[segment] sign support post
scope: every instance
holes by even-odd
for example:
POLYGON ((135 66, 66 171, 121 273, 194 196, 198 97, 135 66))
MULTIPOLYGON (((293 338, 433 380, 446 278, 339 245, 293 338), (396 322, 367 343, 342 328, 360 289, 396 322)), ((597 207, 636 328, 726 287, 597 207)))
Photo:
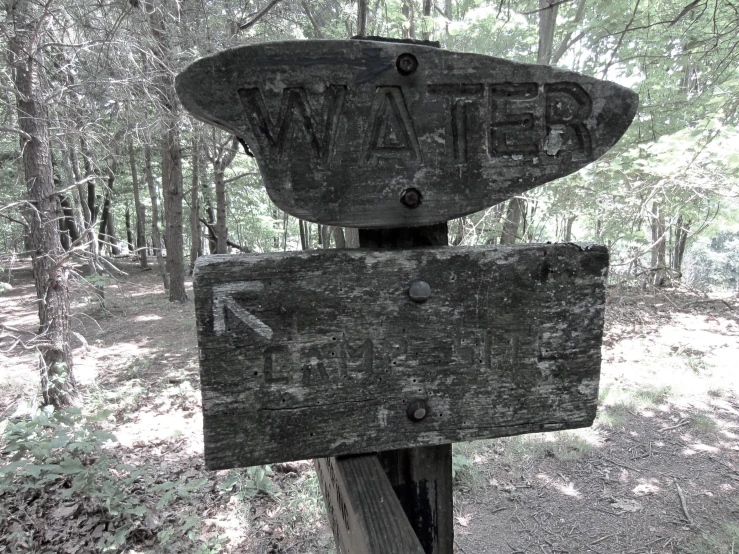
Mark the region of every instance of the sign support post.
MULTIPOLYGON (((452 444, 383 451, 378 453, 378 458, 408 519, 426 554, 452 554, 454 538, 453 529, 452 458, 452 444)), ((436 225, 412 228, 370 229, 359 229, 360 248, 410 248, 428 246, 448 246, 448 224, 444 222, 436 225)))

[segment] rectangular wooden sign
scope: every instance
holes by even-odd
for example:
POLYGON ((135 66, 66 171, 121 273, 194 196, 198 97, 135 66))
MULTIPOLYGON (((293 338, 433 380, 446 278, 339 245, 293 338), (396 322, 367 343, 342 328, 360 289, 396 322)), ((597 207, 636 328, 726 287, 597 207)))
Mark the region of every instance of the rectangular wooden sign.
POLYGON ((360 453, 588 426, 596 412, 608 253, 604 246, 564 244, 501 247, 315 251, 263 254, 206 256, 198 259, 194 278, 203 401, 205 460, 211 470, 301 459, 360 453))

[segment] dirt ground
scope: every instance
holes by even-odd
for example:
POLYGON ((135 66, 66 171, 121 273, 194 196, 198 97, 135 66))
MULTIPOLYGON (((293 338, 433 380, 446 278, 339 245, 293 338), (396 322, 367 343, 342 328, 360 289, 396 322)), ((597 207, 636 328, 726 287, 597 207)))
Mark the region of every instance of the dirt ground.
MULTIPOLYGON (((704 295, 687 289, 649 291, 614 288, 609 296, 598 419, 591 429, 455 445, 455 545, 461 554, 570 553, 645 553, 727 554, 739 552, 739 298, 731 294, 704 295)), ((125 542, 111 550, 132 553, 155 552, 333 553, 334 549, 310 462, 279 464, 265 475, 259 469, 209 472, 203 468, 197 349, 193 305, 168 303, 156 271, 141 272, 131 261, 121 260, 126 276, 105 288, 105 307, 82 281, 73 287, 75 372, 89 410, 111 409, 112 413, 100 424, 113 432, 119 442, 106 444, 106 451, 114 460, 146 469, 139 483, 128 490, 150 509, 146 515, 112 515, 98 503, 75 496, 60 505, 53 481, 41 493, 2 493, 1 501, 13 516, 0 523, 0 552, 99 552, 99 538, 127 522, 125 542), (175 484, 166 503, 161 499, 168 482, 175 484)), ((22 419, 38 400, 34 350, 23 348, 37 325, 31 269, 26 263, 13 271, 13 290, 0 293, 0 421, 22 419)), ((0 468, 9 461, 8 452, 0 454, 0 468)))

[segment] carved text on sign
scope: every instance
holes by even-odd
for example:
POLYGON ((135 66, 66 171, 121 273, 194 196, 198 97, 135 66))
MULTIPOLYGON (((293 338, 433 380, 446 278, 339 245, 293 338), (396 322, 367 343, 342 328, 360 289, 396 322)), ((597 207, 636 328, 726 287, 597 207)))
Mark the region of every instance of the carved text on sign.
MULTIPOLYGON (((429 106, 437 107, 438 103, 419 102, 410 107, 403 86, 377 86, 369 113, 351 115, 365 130, 364 140, 356 162, 371 165, 384 157, 410 164, 423 165, 425 156, 436 154, 437 141, 428 141, 424 147, 420 145, 414 114, 423 110, 424 119, 434 115, 439 128, 445 129, 443 160, 448 164, 466 164, 471 153, 469 145, 488 145, 475 151, 489 160, 500 159, 526 160, 535 164, 566 152, 582 159, 589 159, 592 153, 591 135, 586 123, 592 112, 592 99, 578 83, 561 82, 549 84, 525 83, 428 84, 425 95, 442 97, 444 109, 434 114, 428 112, 429 106), (482 133, 472 129, 469 123, 470 116, 486 123, 482 133)), ((294 149, 306 149, 319 165, 330 164, 337 148, 342 144, 339 121, 347 104, 351 104, 351 97, 347 98, 347 86, 332 84, 325 88, 321 101, 312 100, 304 87, 288 87, 278 93, 279 107, 273 118, 264 99, 264 92, 259 87, 239 88, 238 94, 253 133, 274 162, 285 161, 294 149)))
POLYGON ((197 260, 194 282, 199 335, 206 461, 215 468, 364 452, 588 425, 595 416, 607 259, 605 248, 570 245, 524 245, 514 248, 375 250, 337 250, 207 257, 197 260), (412 301, 408 288, 420 278, 432 289, 429 298, 422 304, 412 301), (421 423, 409 420, 406 409, 413 400, 424 400, 429 410, 421 423))
POLYGON ((321 224, 365 228, 413 227, 433 224, 480 211, 544 183, 571 174, 602 156, 620 139, 637 113, 638 95, 624 87, 570 71, 420 45, 360 40, 314 40, 256 44, 229 50, 198 60, 176 77, 176 89, 184 107, 196 117, 240 136, 255 156, 269 196, 276 205, 293 216, 321 224), (414 189, 414 203, 403 202, 407 189, 414 189))

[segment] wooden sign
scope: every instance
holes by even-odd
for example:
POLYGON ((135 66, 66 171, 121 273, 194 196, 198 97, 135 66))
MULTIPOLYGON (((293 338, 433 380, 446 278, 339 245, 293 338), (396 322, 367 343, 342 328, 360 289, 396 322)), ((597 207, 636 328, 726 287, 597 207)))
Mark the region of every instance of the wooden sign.
POLYGON ((314 464, 323 494, 328 517, 335 539, 338 554, 424 554, 424 550, 417 537, 376 456, 357 456, 339 459, 335 458, 315 459, 314 464))
POLYGON ((259 44, 230 50, 196 61, 176 78, 177 91, 184 107, 196 117, 241 136, 256 157, 270 198, 283 210, 297 217, 324 224, 368 228, 426 226, 479 211, 541 184, 569 174, 599 158, 619 140, 636 114, 638 98, 634 92, 615 84, 547 66, 519 63, 481 55, 446 51, 427 46, 359 40, 318 40, 259 44))
POLYGON ((608 254, 604 246, 555 244, 472 248, 433 248, 406 250, 330 250, 198 258, 194 280, 204 418, 205 460, 211 470, 309 458, 359 453, 588 426, 595 417, 608 254))

